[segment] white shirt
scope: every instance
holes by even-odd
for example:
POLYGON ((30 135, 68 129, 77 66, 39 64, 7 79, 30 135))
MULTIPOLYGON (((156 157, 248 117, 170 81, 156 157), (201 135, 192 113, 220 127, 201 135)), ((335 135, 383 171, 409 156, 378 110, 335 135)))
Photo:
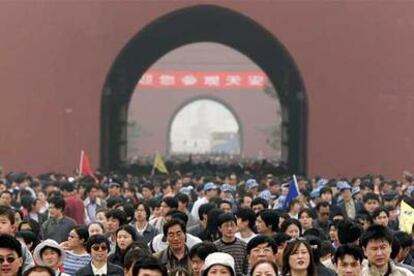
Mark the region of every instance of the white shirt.
POLYGON ((237 232, 236 234, 235 232, 235 237, 241 240, 247 244, 251 239, 257 236, 257 234, 253 233, 252 234, 252 235, 246 238, 243 238, 240 233, 241 232, 237 232))
POLYGON ((144 232, 147 228, 148 226, 148 221, 142 229, 139 229, 136 223, 135 226, 135 227, 138 233, 142 236, 144 232))
POLYGON ((200 206, 204 204, 209 202, 207 198, 205 197, 203 197, 194 202, 191 212, 191 214, 193 217, 197 222, 200 221, 199 215, 198 212, 200 206))
MULTIPOLYGON (((148 245, 154 252, 158 252, 163 250, 167 248, 168 247, 168 243, 167 241, 163 241, 164 234, 162 233, 155 236, 152 241, 150 241, 148 245)), ((200 243, 203 241, 197 237, 187 233, 186 236, 186 246, 190 249, 196 244, 200 243)))
POLYGON ((105 265, 100 268, 99 269, 94 266, 93 262, 91 262, 91 265, 94 275, 101 275, 105 274, 106 276, 107 272, 107 263, 105 263, 105 265))

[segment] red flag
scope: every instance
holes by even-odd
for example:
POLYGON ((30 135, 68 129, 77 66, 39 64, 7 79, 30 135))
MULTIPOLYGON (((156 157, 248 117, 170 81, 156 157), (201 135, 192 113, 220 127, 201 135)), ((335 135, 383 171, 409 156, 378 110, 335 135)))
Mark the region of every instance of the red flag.
POLYGON ((88 155, 82 150, 81 153, 80 163, 79 172, 80 176, 90 176, 96 180, 96 178, 93 172, 92 168, 90 164, 88 155))

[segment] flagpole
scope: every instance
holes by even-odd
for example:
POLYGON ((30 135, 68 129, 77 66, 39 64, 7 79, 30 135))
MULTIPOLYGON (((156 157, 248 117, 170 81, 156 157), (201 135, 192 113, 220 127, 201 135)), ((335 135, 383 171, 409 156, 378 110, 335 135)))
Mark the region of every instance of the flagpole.
POLYGON ((299 191, 299 189, 297 181, 295 174, 293 174, 294 183, 298 191, 299 191))
POLYGON ((79 177, 83 176, 82 175, 82 167, 84 155, 84 151, 82 150, 81 149, 81 154, 79 168, 79 177))
POLYGON ((155 162, 157 155, 157 153, 155 153, 153 164, 153 167, 151 173, 151 180, 154 175, 155 173, 155 162))

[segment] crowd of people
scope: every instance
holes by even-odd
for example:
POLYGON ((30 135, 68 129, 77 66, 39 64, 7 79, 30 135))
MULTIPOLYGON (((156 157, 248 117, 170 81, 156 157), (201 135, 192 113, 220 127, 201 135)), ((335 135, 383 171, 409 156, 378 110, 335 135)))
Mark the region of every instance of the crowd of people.
POLYGON ((0 276, 85 276, 89 275, 108 276, 184 276, 188 275, 201 276, 288 276, 345 275, 382 276, 414 275, 413 233, 400 230, 399 214, 402 201, 414 207, 414 177, 406 171, 400 181, 387 179, 376 174, 348 179, 335 179, 295 177, 296 181, 267 172, 256 174, 234 172, 182 173, 176 171, 170 175, 144 176, 116 173, 98 173, 94 176, 77 177, 54 173, 48 173, 36 177, 23 173, 11 173, 0 177, 0 276), (292 198, 289 194, 294 184, 300 194, 292 198))

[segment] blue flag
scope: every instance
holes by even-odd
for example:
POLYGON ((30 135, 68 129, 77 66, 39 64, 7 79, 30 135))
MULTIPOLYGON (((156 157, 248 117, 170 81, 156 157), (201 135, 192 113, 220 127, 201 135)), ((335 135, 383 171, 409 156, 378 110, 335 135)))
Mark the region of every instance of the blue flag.
POLYGON ((293 177, 291 181, 289 183, 289 189, 284 202, 283 209, 287 210, 289 203, 297 197, 300 195, 297 183, 296 177, 294 174, 293 177))

